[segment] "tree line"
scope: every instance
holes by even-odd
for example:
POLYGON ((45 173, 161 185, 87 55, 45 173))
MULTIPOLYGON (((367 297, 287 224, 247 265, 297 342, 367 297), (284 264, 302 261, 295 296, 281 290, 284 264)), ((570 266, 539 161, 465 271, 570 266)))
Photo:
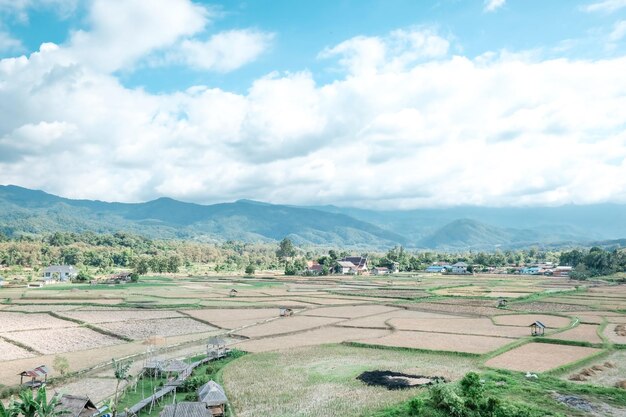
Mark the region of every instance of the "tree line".
POLYGON ((0 234, 0 265, 4 267, 30 267, 36 271, 43 267, 54 264, 69 264, 100 273, 110 272, 115 268, 131 269, 138 274, 178 272, 183 268, 189 269, 196 265, 209 265, 217 272, 245 271, 248 275, 260 270, 283 270, 288 276, 305 272, 308 260, 318 262, 322 267, 322 275, 333 273, 336 269, 338 260, 349 255, 367 256, 369 266, 397 267, 400 272, 421 271, 436 262, 454 263, 461 261, 470 265, 478 272, 483 272, 492 267, 502 268, 547 262, 574 267, 572 276, 580 279, 626 271, 626 251, 620 248, 609 250, 598 247, 588 249, 554 250, 543 250, 536 248, 487 252, 466 251, 462 252, 410 251, 399 245, 385 252, 369 251, 351 252, 344 248, 299 248, 288 237, 278 243, 208 242, 173 240, 153 240, 145 237, 123 232, 108 234, 59 232, 39 237, 22 237, 11 238, 0 234))

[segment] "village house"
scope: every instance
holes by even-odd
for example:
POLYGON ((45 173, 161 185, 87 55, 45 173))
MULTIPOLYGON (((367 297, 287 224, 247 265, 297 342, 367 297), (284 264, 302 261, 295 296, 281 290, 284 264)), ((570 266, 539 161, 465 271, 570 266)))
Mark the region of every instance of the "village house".
POLYGON ((337 261, 337 272, 344 275, 349 274, 356 274, 357 272, 357 268, 352 262, 344 261, 337 261))
POLYGON ((541 275, 545 273, 545 271, 542 267, 538 266, 532 266, 528 267, 525 267, 520 270, 520 273, 524 275, 541 275))
POLYGON ((0 276, 0 287, 3 287, 4 286, 6 282, 2 276, 0 276))
POLYGON ((432 273, 443 273, 448 269, 451 267, 448 265, 441 265, 433 264, 425 269, 425 272, 432 273))
POLYGON ((369 272, 367 257, 357 256, 349 256, 341 259, 337 262, 340 267, 340 273, 345 274, 364 274, 369 272))
POLYGON ((51 265, 53 266, 46 267, 43 272, 43 280, 49 282, 65 282, 69 281, 74 278, 78 275, 78 271, 71 265, 51 265))
POLYGON ((451 274, 466 274, 468 273, 467 269, 468 265, 464 262, 457 262, 450 267, 449 272, 451 274))
POLYGON ((573 268, 570 266, 557 266, 553 271, 552 275, 555 277, 569 277, 571 273, 573 268))
POLYGON ((386 267, 376 267, 371 270, 373 275, 387 275, 391 273, 390 269, 386 267))
POLYGON ((307 266, 305 270, 305 273, 311 275, 319 275, 321 274, 323 270, 323 266, 317 262, 315 261, 307 261, 307 266))

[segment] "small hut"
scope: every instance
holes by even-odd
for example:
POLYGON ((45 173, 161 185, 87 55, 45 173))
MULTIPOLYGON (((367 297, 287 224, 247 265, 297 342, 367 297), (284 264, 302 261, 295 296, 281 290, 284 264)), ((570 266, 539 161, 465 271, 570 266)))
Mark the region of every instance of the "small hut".
POLYGON ((499 298, 497 303, 497 307, 500 308, 504 308, 506 307, 508 302, 507 300, 503 298, 499 298))
POLYGON ((229 293, 229 297, 235 297, 238 292, 235 288, 231 289, 229 293))
POLYGON ((219 417, 224 415, 225 410, 225 406, 228 401, 222 386, 211 380, 198 389, 198 400, 206 405, 207 408, 209 409, 213 416, 219 417))
POLYGON ((280 317, 286 317, 293 316, 293 310, 290 308, 284 307, 280 307, 279 312, 280 317))
POLYGON ((222 356, 226 353, 226 341, 219 337, 214 337, 209 338, 207 345, 207 356, 211 359, 218 358, 222 356))
POLYGON ((20 378, 20 384, 32 388, 37 388, 42 386, 46 384, 47 380, 47 375, 49 371, 46 365, 42 365, 33 369, 24 371, 19 374, 20 378), (24 382, 24 378, 30 378, 30 381, 24 382), (43 377, 43 381, 41 380, 43 377))
POLYGON ((180 374, 184 372, 189 368, 188 364, 182 361, 174 359, 162 362, 159 370, 162 373, 167 373, 168 377, 172 374, 180 374))
POLYGON ((203 403, 199 402, 181 402, 179 403, 173 404, 165 406, 160 414, 160 417, 212 417, 212 413, 203 403))
POLYGON ((59 414, 65 417, 91 417, 96 414, 98 414, 98 409, 88 397, 84 396, 76 396, 67 394, 63 394, 60 398, 60 402, 56 407, 56 411, 59 411, 59 414))
POLYGON ((539 321, 536 321, 530 325, 531 333, 532 336, 543 336, 545 331, 545 327, 546 327, 543 323, 539 321))

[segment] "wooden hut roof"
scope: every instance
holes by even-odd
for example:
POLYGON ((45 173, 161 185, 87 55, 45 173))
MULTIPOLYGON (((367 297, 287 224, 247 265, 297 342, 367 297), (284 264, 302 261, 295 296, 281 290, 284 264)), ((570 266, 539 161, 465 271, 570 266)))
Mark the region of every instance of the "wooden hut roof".
POLYGON ((27 377, 36 378, 46 376, 49 372, 47 366, 43 365, 40 366, 30 370, 23 371, 18 375, 27 377))
POLYGON ((226 343, 224 339, 219 337, 212 337, 208 339, 208 344, 218 346, 225 345, 226 343))
POLYGON ((198 390, 198 399, 202 402, 208 406, 217 406, 228 403, 223 387, 211 380, 202 386, 198 390))
POLYGON ((182 372, 188 368, 189 366, 188 364, 184 362, 179 360, 174 359, 162 363, 160 370, 163 372, 182 372))
POLYGON ((205 404, 200 402, 181 402, 176 404, 172 404, 165 406, 163 410, 160 415, 160 417, 212 417, 212 413, 207 408, 205 404))
POLYGON ((66 394, 63 394, 60 399, 60 403, 55 407, 62 413, 61 415, 65 417, 90 417, 99 411, 98 410, 94 403, 86 396, 78 396, 66 394))
POLYGON ((539 321, 536 321, 529 326, 529 327, 536 326, 542 328, 546 328, 546 327, 543 323, 539 321))

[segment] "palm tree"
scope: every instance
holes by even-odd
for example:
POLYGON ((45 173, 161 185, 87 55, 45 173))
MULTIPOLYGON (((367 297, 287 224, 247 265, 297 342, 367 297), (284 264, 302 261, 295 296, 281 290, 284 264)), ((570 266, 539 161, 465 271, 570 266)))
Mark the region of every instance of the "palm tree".
POLYGON ((68 411, 56 408, 60 402, 60 395, 55 395, 48 403, 47 398, 47 393, 45 387, 43 387, 38 390, 37 395, 35 399, 36 406, 37 412, 36 410, 37 417, 56 417, 62 414, 68 413, 68 411))
POLYGON ((19 410, 13 398, 12 397, 6 407, 0 400, 0 417, 18 417, 19 413, 19 410))
POLYGON ((117 381, 116 385, 114 401, 113 408, 113 416, 115 417, 117 413, 117 407, 119 399, 118 397, 119 391, 119 386, 122 381, 126 381, 130 378, 129 371, 133 363, 129 361, 123 362, 117 362, 114 358, 112 361, 114 371, 114 375, 117 381))
POLYGON ((19 401, 15 404, 19 414, 20 413, 25 417, 35 417, 37 410, 37 404, 36 400, 33 396, 33 390, 27 389, 20 392, 19 397, 19 401))

